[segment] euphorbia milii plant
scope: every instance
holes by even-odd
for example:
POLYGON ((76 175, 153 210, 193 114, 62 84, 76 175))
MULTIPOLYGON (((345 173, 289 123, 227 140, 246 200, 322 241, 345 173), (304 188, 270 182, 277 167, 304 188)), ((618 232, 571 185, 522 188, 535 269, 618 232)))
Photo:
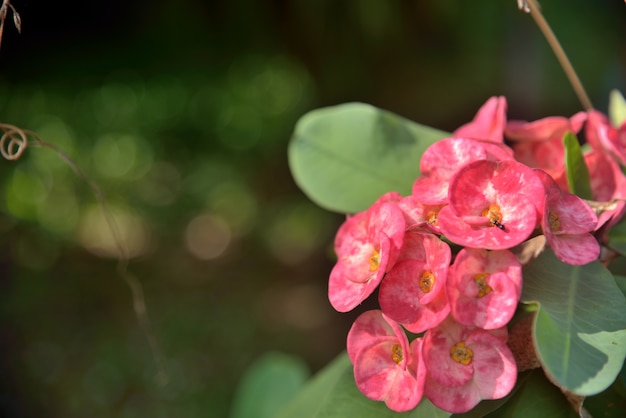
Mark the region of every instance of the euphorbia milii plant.
MULTIPOLYGON (((446 135, 383 113, 372 115, 370 106, 363 109, 375 152, 368 165, 362 152, 340 169, 341 176, 354 167, 354 177, 367 192, 377 182, 390 180, 407 155, 412 132, 421 132, 431 139, 409 163, 411 176, 406 175, 399 189, 368 194, 368 207, 358 206, 337 231, 335 242, 336 263, 330 274, 328 292, 331 305, 340 312, 352 311, 373 294, 380 308, 361 312, 348 333, 347 348, 356 387, 369 399, 380 401, 395 412, 420 408, 424 398, 448 413, 468 413, 483 400, 505 399, 516 385, 519 370, 541 367, 551 384, 580 410, 585 397, 605 391, 616 379, 626 356, 626 298, 618 286, 626 288, 624 273, 612 274, 626 254, 626 175, 626 100, 612 105, 612 118, 592 108, 582 96, 585 110, 570 117, 550 116, 532 122, 507 121, 507 98, 495 95, 482 104, 472 120, 446 135), (400 152, 381 152, 385 146, 397 146, 400 152), (377 152, 387 164, 378 169, 377 152), (391 135, 394 140, 376 137, 382 132, 391 135), (587 137, 577 138, 580 131, 587 137)), ((300 140, 326 131, 308 120, 300 140)), ((537 13, 533 0, 521 2, 524 8, 537 13)), ((352 120, 345 123, 347 133, 359 125, 352 120)), ((321 173, 312 169, 314 182, 321 173)), ((323 185, 332 189, 334 178, 323 185)), ((511 397, 524 396, 523 389, 511 397)), ((312 186, 310 195, 318 197, 312 186)))

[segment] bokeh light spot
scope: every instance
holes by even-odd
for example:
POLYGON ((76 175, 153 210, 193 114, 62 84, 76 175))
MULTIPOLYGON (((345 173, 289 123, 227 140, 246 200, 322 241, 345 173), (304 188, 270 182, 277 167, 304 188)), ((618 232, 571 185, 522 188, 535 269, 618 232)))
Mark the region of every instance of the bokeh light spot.
POLYGON ((222 255, 230 243, 231 239, 231 232, 227 223, 220 217, 210 214, 202 214, 191 220, 187 226, 185 234, 185 241, 187 248, 192 255, 201 260, 209 260, 217 258, 222 255))
MULTIPOLYGON (((85 209, 81 218, 78 229, 77 239, 87 250, 96 255, 109 258, 120 258, 119 248, 100 206, 94 205, 85 209)), ((128 257, 135 257, 148 252, 149 232, 145 223, 139 216, 125 209, 108 205, 111 214, 117 226, 120 241, 125 247, 128 257)))
POLYGON ((253 226, 254 220, 257 213, 257 202, 251 191, 242 183, 233 181, 229 181, 216 186, 211 192, 208 203, 210 210, 223 218, 231 228, 234 235, 243 235, 253 226))

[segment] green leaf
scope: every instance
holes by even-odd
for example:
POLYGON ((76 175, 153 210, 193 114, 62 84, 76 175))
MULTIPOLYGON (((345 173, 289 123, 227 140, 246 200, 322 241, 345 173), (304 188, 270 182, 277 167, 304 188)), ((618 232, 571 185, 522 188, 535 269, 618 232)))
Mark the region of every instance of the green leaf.
POLYGON ((567 132, 564 136, 563 141, 565 149, 565 163, 568 185, 571 193, 575 194, 584 199, 592 200, 593 196, 591 190, 590 179, 588 169, 585 163, 580 145, 576 136, 572 132, 567 132))
POLYGON ((583 405, 588 412, 594 417, 611 418, 623 418, 626 410, 626 387, 621 379, 617 379, 611 386, 600 394, 585 399, 583 405))
POLYGON ((612 125, 619 128, 624 121, 626 121, 626 101, 622 95, 618 90, 612 90, 610 94, 608 111, 609 115, 612 125))
POLYGON ((616 225, 611 228, 608 233, 608 247, 618 252, 622 255, 626 256, 626 219, 624 219, 616 225))
POLYGON ((484 417, 489 418, 516 418, 539 417, 562 418, 575 418, 578 416, 561 391, 548 380, 540 369, 535 369, 529 372, 529 376, 506 404, 495 412, 484 417))
POLYGON ((523 270, 524 283, 522 301, 526 303, 537 303, 539 307, 534 324, 534 338, 539 358, 547 373, 565 389, 581 395, 594 395, 606 389, 615 379, 620 370, 626 354, 626 298, 618 288, 612 275, 603 265, 596 261, 583 266, 573 266, 560 262, 550 250, 546 250, 523 270))
POLYGON ((304 385, 309 375, 308 369, 305 363, 299 358, 279 353, 267 353, 253 364, 243 377, 235 394, 230 418, 274 418, 280 409, 289 402, 304 385))
POLYGON ((282 418, 349 418, 353 417, 364 418, 448 418, 451 414, 443 411, 432 405, 427 399, 423 399, 416 409, 403 413, 397 413, 389 410, 383 402, 376 402, 368 399, 359 391, 354 382, 352 365, 345 351, 328 365, 310 381, 292 402, 285 407, 277 417, 282 418))
POLYGON ((313 202, 326 209, 342 213, 354 213, 364 210, 386 192, 395 191, 405 195, 410 194, 413 182, 420 175, 419 166, 421 156, 427 147, 438 140, 447 137, 447 133, 415 123, 392 113, 361 103, 349 103, 308 112, 298 121, 288 151, 290 169, 297 184, 313 202))

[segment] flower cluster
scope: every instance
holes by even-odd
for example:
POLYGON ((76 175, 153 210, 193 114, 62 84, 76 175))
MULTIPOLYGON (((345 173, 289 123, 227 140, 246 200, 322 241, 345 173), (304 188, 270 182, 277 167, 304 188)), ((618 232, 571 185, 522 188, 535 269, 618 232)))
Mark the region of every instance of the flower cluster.
POLYGON ((473 121, 457 129, 451 137, 436 142, 425 151, 420 162, 421 176, 415 180, 410 197, 393 192, 383 195, 367 210, 348 217, 337 233, 334 245, 338 260, 329 277, 329 299, 335 309, 343 313, 354 309, 377 289, 380 310, 367 311, 358 317, 348 334, 347 350, 353 365, 356 384, 366 397, 384 402, 391 410, 404 411, 414 409, 424 396, 441 409, 454 413, 467 412, 483 399, 496 399, 506 396, 516 383, 517 368, 513 355, 507 344, 507 325, 516 311, 522 290, 522 266, 513 249, 536 235, 544 235, 547 244, 561 261, 574 265, 582 265, 598 259, 604 231, 621 219, 625 212, 626 178, 619 167, 626 164, 626 122, 620 128, 612 126, 607 117, 597 111, 581 112, 569 118, 551 117, 533 122, 507 121, 505 97, 491 97, 480 109, 473 121), (586 201, 569 192, 564 157, 563 135, 567 132, 578 133, 583 127, 590 148, 583 156, 589 170, 593 197, 598 202, 620 201, 598 215, 586 201), (409 341, 405 330, 420 336, 409 341))

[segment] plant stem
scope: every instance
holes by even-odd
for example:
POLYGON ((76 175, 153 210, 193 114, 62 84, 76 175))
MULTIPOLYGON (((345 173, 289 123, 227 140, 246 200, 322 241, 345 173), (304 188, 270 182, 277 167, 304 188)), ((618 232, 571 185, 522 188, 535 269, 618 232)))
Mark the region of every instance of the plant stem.
POLYGON ((555 35, 540 11, 538 3, 534 0, 526 0, 530 8, 530 13, 534 20, 546 39, 563 69, 575 92, 584 109, 588 111, 594 108, 583 86, 572 65, 555 35))

